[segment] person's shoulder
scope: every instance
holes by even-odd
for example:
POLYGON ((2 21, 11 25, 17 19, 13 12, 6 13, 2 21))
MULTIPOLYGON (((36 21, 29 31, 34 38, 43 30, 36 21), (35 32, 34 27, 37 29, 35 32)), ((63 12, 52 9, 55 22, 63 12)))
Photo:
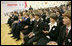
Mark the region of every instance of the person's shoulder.
POLYGON ((40 22, 44 22, 41 18, 40 21, 40 22))
POLYGON ((66 27, 66 25, 62 25, 64 26, 60 26, 62 27, 66 27))
POLYGON ((42 20, 41 19, 40 24, 43 24, 44 26, 44 21, 42 20))
POLYGON ((30 18, 26 18, 29 20, 30 20, 30 18))
POLYGON ((62 29, 66 28, 66 25, 62 25, 64 26, 61 26, 61 30, 62 29))

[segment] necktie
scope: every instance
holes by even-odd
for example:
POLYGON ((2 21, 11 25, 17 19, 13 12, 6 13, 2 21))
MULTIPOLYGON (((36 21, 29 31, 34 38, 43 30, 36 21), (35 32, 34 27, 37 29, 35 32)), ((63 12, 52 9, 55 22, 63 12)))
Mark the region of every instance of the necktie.
POLYGON ((66 35, 65 39, 63 43, 63 45, 65 45, 65 41, 68 35, 68 28, 66 28, 66 35))

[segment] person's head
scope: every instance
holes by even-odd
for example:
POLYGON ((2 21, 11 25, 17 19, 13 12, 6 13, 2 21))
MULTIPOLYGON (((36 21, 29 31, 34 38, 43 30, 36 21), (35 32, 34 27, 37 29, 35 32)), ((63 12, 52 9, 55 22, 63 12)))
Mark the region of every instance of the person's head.
POLYGON ((58 16, 54 13, 53 12, 50 16, 50 22, 56 22, 58 18, 58 16))
POLYGON ((63 15, 63 24, 66 25, 71 24, 71 11, 66 11, 63 15))
POLYGON ((18 12, 14 11, 14 15, 18 14, 16 13, 18 12))
POLYGON ((35 17, 36 20, 40 18, 41 14, 39 13, 35 13, 34 17, 35 17))
POLYGON ((40 10, 40 14, 43 14, 43 12, 44 11, 40 10))
POLYGON ((34 14, 32 13, 30 14, 29 15, 29 16, 31 19, 34 18, 34 14))
POLYGON ((69 5, 68 8, 68 10, 71 10, 71 5, 69 5))
POLYGON ((9 13, 12 15, 13 13, 14 12, 9 13))
POLYGON ((18 15, 19 20, 20 18, 21 20, 22 15, 20 12, 18 15))
POLYGON ((28 12, 28 10, 25 10, 25 12, 28 12))
POLYGON ((18 16, 22 16, 21 12, 20 14, 19 12, 18 16))
POLYGON ((60 11, 56 11, 56 15, 60 15, 60 11))
POLYGON ((31 9, 31 4, 30 7, 31 9))
POLYGON ((29 13, 25 13, 25 16, 26 18, 29 17, 29 13))
POLYGON ((50 13, 46 12, 46 16, 49 16, 49 14, 50 13))
POLYGON ((62 6, 64 7, 62 8, 64 11, 64 13, 67 9, 66 6, 62 6))
POLYGON ((25 16, 25 13, 27 13, 23 11, 22 16, 26 17, 25 16))

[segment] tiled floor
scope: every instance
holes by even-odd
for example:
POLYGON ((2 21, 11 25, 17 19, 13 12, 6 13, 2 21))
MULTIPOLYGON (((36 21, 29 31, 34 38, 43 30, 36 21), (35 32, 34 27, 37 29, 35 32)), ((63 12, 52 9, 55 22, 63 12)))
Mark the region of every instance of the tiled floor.
MULTIPOLYGON (((1 24, 1 45, 20 45, 22 43, 22 37, 21 37, 21 40, 18 41, 16 41, 16 39, 11 38, 12 35, 8 35, 9 32, 10 32, 11 29, 9 28, 8 24, 1 24)), ((21 36, 21 35, 20 36, 21 36)))

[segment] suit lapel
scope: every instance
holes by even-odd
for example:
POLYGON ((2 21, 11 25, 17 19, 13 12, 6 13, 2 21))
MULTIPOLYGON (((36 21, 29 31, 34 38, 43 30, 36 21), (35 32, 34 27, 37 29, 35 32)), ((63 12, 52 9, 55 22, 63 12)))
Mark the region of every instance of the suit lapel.
POLYGON ((56 30, 56 26, 53 26, 51 30, 51 32, 55 31, 56 30))
POLYGON ((35 19, 35 25, 33 26, 38 27, 39 26, 40 20, 37 22, 35 19))
POLYGON ((40 20, 41 22, 40 18, 38 22, 37 21, 37 26, 39 26, 40 22, 41 24, 40 20))
POLYGON ((66 39, 66 44, 71 43, 71 29, 66 39))
POLYGON ((67 37, 67 38, 71 37, 71 29, 67 37))

